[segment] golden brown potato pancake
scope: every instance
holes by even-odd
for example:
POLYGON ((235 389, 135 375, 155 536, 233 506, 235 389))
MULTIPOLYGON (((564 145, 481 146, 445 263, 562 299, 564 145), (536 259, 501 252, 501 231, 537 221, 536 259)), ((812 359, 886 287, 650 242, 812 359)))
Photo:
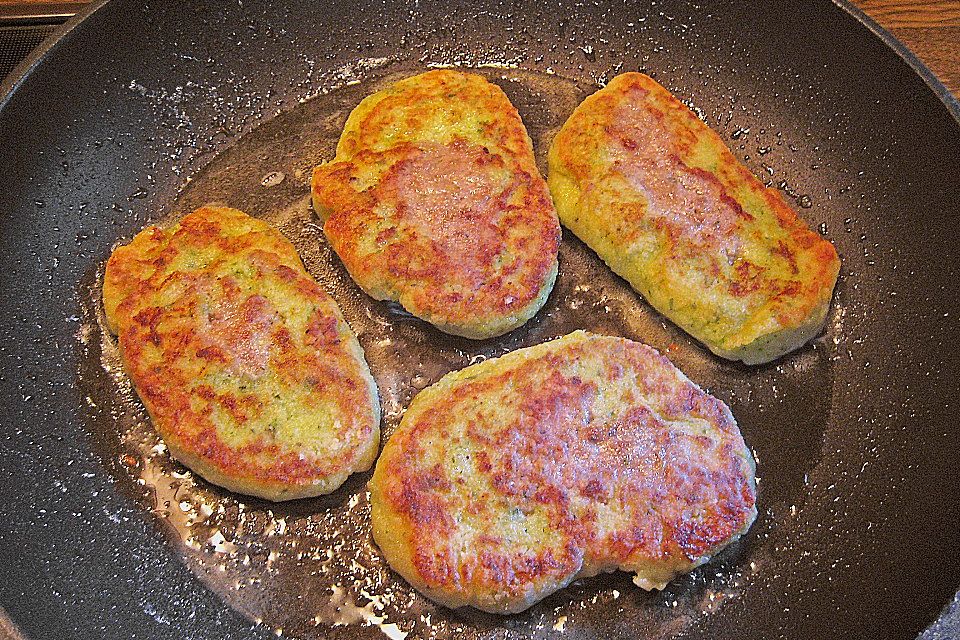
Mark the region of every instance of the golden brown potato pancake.
POLYGON ((314 208, 324 221, 324 232, 353 279, 374 299, 398 301, 405 309, 448 333, 478 339, 499 335, 525 324, 544 304, 556 277, 560 227, 545 184, 535 164, 531 142, 517 112, 500 88, 477 75, 440 69, 408 78, 364 99, 347 119, 334 161, 315 168, 312 188, 314 208))
POLYGON ((172 456, 208 480, 231 490, 272 500, 284 500, 330 493, 352 473, 370 468, 378 451, 380 411, 377 390, 357 341, 336 304, 306 272, 293 246, 274 228, 233 208, 205 207, 188 215, 169 230, 151 226, 112 253, 105 272, 103 299, 109 329, 116 334, 125 369, 172 456))
POLYGON ((579 331, 554 341, 528 348, 451 373, 416 396, 383 451, 370 484, 373 536, 391 566, 426 596, 449 607, 468 605, 495 613, 518 612, 579 577, 620 569, 636 573, 635 582, 644 589, 660 588, 675 575, 696 568, 747 530, 756 516, 754 461, 726 404, 704 392, 652 348, 636 342, 579 331))
POLYGON ((840 264, 834 247, 806 226, 776 190, 766 188, 732 154, 717 134, 653 79, 637 72, 618 76, 575 109, 554 140, 549 153, 549 184, 561 221, 595 251, 619 275, 626 279, 650 304, 721 357, 756 364, 772 360, 815 337, 824 324, 840 264))

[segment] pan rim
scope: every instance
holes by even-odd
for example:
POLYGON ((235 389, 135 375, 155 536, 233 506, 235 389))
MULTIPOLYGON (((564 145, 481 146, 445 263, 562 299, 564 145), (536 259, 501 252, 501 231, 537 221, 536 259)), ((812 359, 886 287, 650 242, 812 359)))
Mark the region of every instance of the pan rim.
POLYGON ((109 2, 109 0, 96 0, 84 6, 75 14, 58 27, 55 32, 46 38, 36 47, 0 82, 0 113, 3 110, 16 91, 31 74, 35 67, 69 35, 75 30, 78 25, 109 2))
POLYGON ((880 25, 850 0, 832 0, 834 4, 846 12, 863 26, 880 39, 918 74, 946 107, 958 124, 960 124, 960 98, 954 95, 922 60, 891 32, 880 25))
MULTIPOLYGON (((946 108, 956 122, 960 126, 960 101, 919 57, 887 29, 883 27, 855 5, 852 0, 830 0, 833 4, 844 11, 885 44, 918 75, 946 108)), ((64 38, 71 34, 79 24, 107 4, 110 0, 97 0, 84 7, 62 25, 59 30, 44 40, 0 82, 0 112, 4 108, 15 92, 30 75, 38 63, 57 47, 64 38)))

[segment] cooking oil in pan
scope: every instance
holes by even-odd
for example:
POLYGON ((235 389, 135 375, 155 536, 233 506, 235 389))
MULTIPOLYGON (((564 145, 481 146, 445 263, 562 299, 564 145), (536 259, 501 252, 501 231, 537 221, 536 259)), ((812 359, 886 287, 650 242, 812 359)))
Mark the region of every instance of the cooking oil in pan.
MULTIPOLYGON (((388 568, 370 538, 367 472, 354 475, 333 495, 279 504, 232 494, 207 483, 171 459, 122 371, 116 345, 104 327, 96 282, 87 283, 85 322, 101 340, 88 340, 80 387, 100 400, 91 425, 121 489, 137 497, 151 510, 188 566, 229 605, 279 634, 300 637, 547 637, 590 632, 616 619, 652 638, 671 636, 696 624, 736 597, 767 556, 783 512, 802 501, 804 473, 814 465, 830 409, 831 342, 810 346, 774 365, 754 369, 719 361, 651 309, 576 238, 564 232, 557 283, 542 311, 523 327, 499 338, 477 342, 445 335, 393 304, 373 301, 354 284, 325 240, 309 201, 310 168, 331 158, 348 113, 363 97, 398 78, 424 69, 383 65, 366 81, 318 96, 262 125, 215 159, 183 189, 167 220, 212 201, 233 206, 274 223, 296 246, 307 268, 337 301, 363 347, 382 396, 384 441, 392 434, 412 396, 450 371, 580 329, 638 339, 664 352, 695 381, 730 404, 759 460, 761 517, 746 538, 691 575, 678 578, 662 592, 641 592, 622 572, 579 581, 519 615, 500 617, 472 611, 451 611, 427 601, 388 568), (806 426, 784 441, 782 424, 791 424, 801 413, 806 426)), ((534 143, 539 167, 545 172, 545 153, 556 131, 577 104, 595 88, 551 74, 512 69, 478 69, 503 88, 520 113, 534 143)))

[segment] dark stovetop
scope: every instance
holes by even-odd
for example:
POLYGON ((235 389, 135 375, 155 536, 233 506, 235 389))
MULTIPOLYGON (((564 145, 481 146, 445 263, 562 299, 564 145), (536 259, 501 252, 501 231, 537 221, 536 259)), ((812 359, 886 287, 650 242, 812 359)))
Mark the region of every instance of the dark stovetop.
POLYGON ((58 26, 71 17, 85 5, 80 3, 14 2, 16 3, 0 3, 0 81, 4 78, 35 48, 46 38, 56 32, 58 26))

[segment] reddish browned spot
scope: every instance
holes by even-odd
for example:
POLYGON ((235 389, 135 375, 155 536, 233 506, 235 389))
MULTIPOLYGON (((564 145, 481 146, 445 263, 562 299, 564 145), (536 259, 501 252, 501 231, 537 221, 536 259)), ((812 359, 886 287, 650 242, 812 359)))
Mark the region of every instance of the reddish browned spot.
POLYGON ((733 267, 737 277, 729 282, 729 291, 735 296, 742 297, 759 290, 767 285, 762 277, 767 268, 752 263, 746 260, 741 260, 733 267))
POLYGON ((397 231, 395 227, 389 227, 384 229, 377 235, 376 240, 377 244, 382 245, 386 243, 390 240, 396 237, 397 231))
POLYGON ((223 350, 216 346, 205 346, 198 349, 196 353, 199 358, 207 360, 210 360, 222 363, 225 363, 229 360, 223 350))
POLYGON ((777 242, 777 245, 771 251, 776 255, 778 255, 783 258, 788 262, 793 273, 798 275, 799 271, 795 252, 784 242, 781 240, 777 242))
POLYGON ((802 288, 802 284, 797 281, 788 281, 783 287, 781 291, 781 295, 786 296, 793 296, 801 292, 802 288))
POLYGON ((314 314, 309 323, 307 329, 307 338, 306 343, 311 346, 326 345, 335 345, 339 343, 338 322, 337 318, 321 314, 318 309, 314 314))

